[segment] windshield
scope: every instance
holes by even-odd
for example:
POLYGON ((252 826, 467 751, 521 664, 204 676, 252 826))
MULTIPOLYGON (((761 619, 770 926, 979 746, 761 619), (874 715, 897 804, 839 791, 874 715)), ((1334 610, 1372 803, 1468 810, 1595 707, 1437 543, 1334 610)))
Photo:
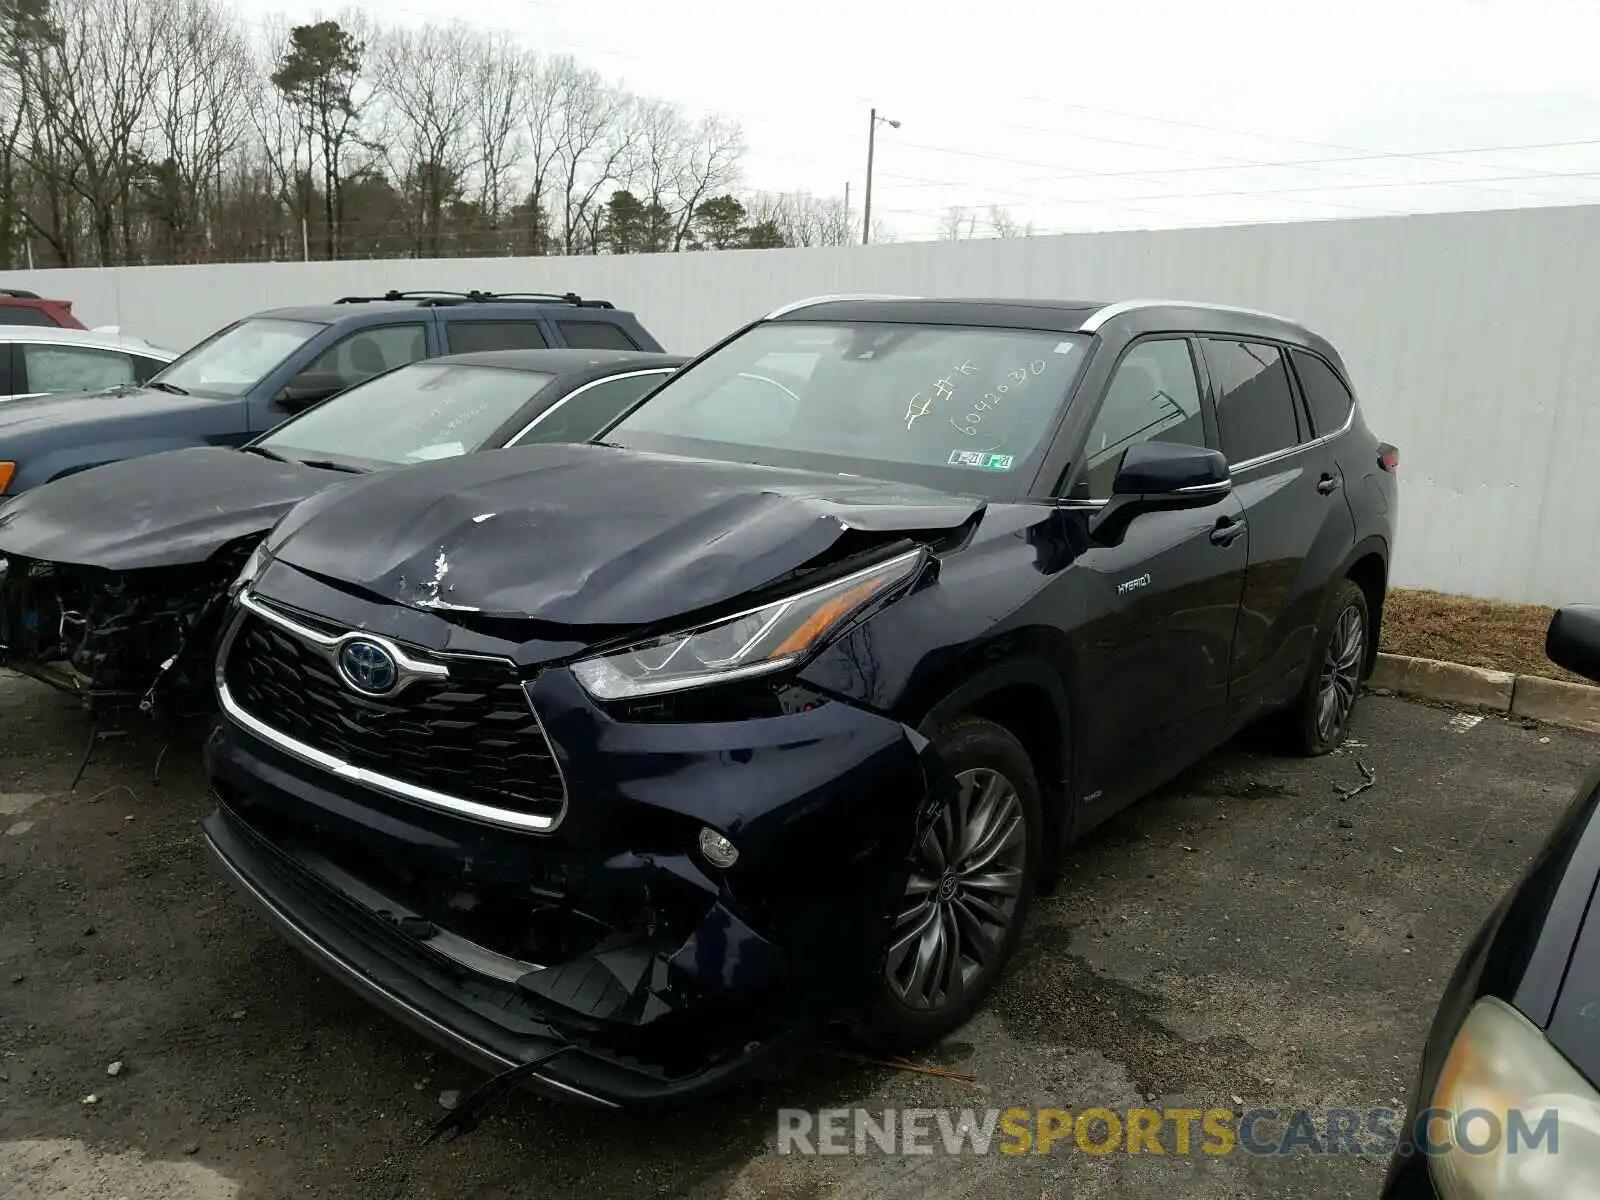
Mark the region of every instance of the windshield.
POLYGON ((602 438, 607 442, 648 450, 878 476, 1003 498, 1016 493, 1048 436, 1077 375, 1088 340, 1078 335, 1012 329, 877 323, 818 323, 783 321, 758 325, 667 383, 602 438))
POLYGON ((326 328, 323 324, 268 318, 250 318, 222 330, 185 352, 150 381, 187 392, 220 396, 236 396, 244 394, 301 346, 326 328))
POLYGON ((254 444, 298 460, 329 457, 396 465, 455 456, 481 449, 492 436, 555 377, 547 374, 471 365, 424 362, 403 367, 352 388, 283 423, 254 444))

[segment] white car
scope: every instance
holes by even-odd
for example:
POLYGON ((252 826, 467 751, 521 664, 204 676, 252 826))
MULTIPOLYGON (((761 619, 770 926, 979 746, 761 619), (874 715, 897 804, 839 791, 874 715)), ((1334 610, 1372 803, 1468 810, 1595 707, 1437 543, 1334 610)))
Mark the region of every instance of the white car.
POLYGON ((112 330, 85 330, 31 326, 0 326, 0 402, 48 394, 95 391, 142 384, 176 357, 178 353, 112 330))

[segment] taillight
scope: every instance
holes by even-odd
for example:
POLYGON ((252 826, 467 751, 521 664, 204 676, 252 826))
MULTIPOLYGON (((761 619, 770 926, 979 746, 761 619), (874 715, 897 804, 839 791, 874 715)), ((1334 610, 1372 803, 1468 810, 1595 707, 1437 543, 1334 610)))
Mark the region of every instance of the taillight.
POLYGON ((1379 448, 1378 463, 1381 468, 1392 473, 1398 472, 1399 452, 1398 447, 1385 443, 1381 443, 1379 448))

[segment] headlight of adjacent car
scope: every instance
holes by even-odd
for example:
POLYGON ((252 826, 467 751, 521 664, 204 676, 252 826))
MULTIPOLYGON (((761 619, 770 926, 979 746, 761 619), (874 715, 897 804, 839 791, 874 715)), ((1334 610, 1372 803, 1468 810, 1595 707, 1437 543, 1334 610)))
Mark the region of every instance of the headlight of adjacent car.
POLYGON ((572 671, 590 696, 605 701, 642 697, 760 675, 791 666, 825 643, 829 636, 870 602, 912 577, 924 561, 924 552, 917 550, 770 604, 689 631, 668 636, 574 664, 572 671))
POLYGON ((231 585, 228 594, 230 598, 235 597, 257 577, 270 558, 263 542, 258 542, 231 585))
POLYGON ((1457 1033, 1431 1101, 1443 1113, 1426 1129, 1429 1172, 1443 1200, 1555 1200, 1600 1196, 1600 1095, 1531 1022, 1505 1002, 1489 996, 1478 1001, 1457 1033))

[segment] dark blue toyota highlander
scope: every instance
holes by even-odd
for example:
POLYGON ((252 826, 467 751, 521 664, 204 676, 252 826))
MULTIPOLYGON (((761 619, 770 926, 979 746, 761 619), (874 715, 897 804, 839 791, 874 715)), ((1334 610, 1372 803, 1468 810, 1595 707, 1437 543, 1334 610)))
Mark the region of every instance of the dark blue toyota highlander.
POLYGON ((498 450, 342 482, 290 510, 241 571, 215 668, 222 725, 206 749, 218 807, 203 829, 225 869, 298 947, 379 1005, 479 1064, 555 1094, 611 1106, 661 1105, 705 1094, 820 1022, 843 1018, 874 1044, 902 1050, 944 1035, 972 1015, 1016 945, 1032 898, 1056 879, 1068 843, 1257 720, 1271 720, 1290 751, 1316 755, 1339 746, 1375 654, 1393 547, 1399 452, 1369 431, 1337 349, 1293 320, 1213 305, 845 297, 795 303, 741 329, 681 369, 591 443, 498 450))

